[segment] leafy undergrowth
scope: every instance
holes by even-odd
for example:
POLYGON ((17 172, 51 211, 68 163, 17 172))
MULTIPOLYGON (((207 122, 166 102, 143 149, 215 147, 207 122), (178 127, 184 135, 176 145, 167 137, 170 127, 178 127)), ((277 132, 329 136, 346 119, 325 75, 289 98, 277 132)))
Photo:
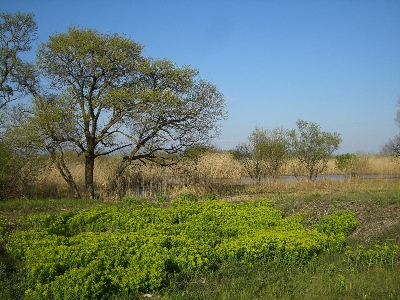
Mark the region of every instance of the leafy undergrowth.
POLYGON ((344 249, 346 236, 356 228, 357 224, 354 213, 347 211, 337 211, 325 217, 312 229, 303 226, 304 218, 302 214, 298 214, 284 218, 281 211, 274 208, 270 200, 260 200, 235 204, 216 200, 199 203, 186 200, 177 200, 168 208, 160 208, 149 206, 137 206, 126 207, 108 206, 58 214, 32 215, 18 219, 19 229, 7 237, 6 252, 11 258, 22 262, 26 269, 26 278, 27 286, 24 292, 24 299, 106 299, 117 294, 135 295, 146 292, 159 290, 172 282, 173 278, 181 276, 193 278, 199 274, 211 273, 216 271, 226 264, 235 264, 247 267, 261 263, 273 263, 284 268, 303 266, 323 253, 333 253, 344 249))

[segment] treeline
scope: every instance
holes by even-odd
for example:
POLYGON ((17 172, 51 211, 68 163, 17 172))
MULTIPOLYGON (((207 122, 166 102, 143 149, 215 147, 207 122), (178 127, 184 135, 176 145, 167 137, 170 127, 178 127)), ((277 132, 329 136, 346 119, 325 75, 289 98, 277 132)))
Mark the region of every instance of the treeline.
MULTIPOLYGON (((186 193, 216 195, 229 195, 239 193, 251 185, 258 183, 262 186, 270 186, 274 184, 288 184, 281 182, 285 176, 298 177, 294 181, 308 180, 307 170, 296 157, 287 158, 286 163, 280 167, 273 177, 269 175, 268 160, 263 160, 263 157, 238 156, 237 149, 229 151, 224 151, 211 147, 196 145, 187 150, 177 163, 165 167, 150 161, 136 162, 131 164, 120 178, 117 189, 114 193, 110 195, 108 186, 121 158, 118 154, 98 159, 94 174, 95 197, 103 199, 107 198, 118 199, 125 197, 154 199, 158 201, 164 201, 186 193)), ((9 164, 7 168, 1 167, 1 192, 2 199, 18 198, 67 198, 74 197, 73 192, 64 180, 48 155, 43 155, 20 161, 16 155, 13 160, 18 164, 9 164)), ((390 157, 385 156, 358 154, 344 154, 335 156, 331 155, 327 159, 323 174, 338 174, 345 175, 349 178, 364 174, 400 174, 400 167, 397 162, 390 157)), ((84 159, 73 152, 67 152, 64 158, 72 176, 76 178, 77 188, 84 189, 84 159)))

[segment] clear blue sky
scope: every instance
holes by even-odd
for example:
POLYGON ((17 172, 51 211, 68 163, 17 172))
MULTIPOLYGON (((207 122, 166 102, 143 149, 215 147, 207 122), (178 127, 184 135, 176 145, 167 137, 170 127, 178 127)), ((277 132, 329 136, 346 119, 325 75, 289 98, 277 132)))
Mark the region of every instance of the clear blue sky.
POLYGON ((232 149, 239 143, 245 141, 256 125, 269 129, 280 127, 291 129, 296 127, 295 122, 299 119, 319 124, 324 131, 340 133, 343 140, 337 153, 354 152, 375 153, 380 151, 383 144, 400 132, 394 121, 397 109, 397 100, 400 93, 400 1, 369 0, 265 1, 172 0, 156 1, 146 0, 136 1, 64 0, 0 0, 0 12, 33 12, 38 23, 38 41, 47 41, 48 36, 56 32, 65 32, 69 26, 77 25, 83 28, 94 28, 104 33, 115 33, 124 34, 145 46, 144 55, 156 58, 169 58, 180 66, 188 65, 199 70, 201 77, 215 83, 227 99, 228 120, 223 122, 221 136, 214 143, 222 149, 232 149))

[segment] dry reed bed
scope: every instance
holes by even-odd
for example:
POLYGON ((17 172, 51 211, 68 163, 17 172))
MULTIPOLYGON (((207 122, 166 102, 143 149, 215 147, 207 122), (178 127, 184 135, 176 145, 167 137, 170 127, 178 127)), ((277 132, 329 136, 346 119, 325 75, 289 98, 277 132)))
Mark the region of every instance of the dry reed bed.
MULTIPOLYGON (((191 192, 197 194, 208 192, 219 185, 243 185, 240 179, 248 177, 243 166, 228 153, 224 152, 208 153, 196 159, 190 160, 186 159, 171 167, 162 167, 149 163, 145 165, 136 163, 126 170, 123 184, 127 196, 143 196, 152 197, 168 193, 173 195, 186 192, 191 192)), ((257 194, 261 192, 291 190, 299 190, 299 184, 304 191, 315 190, 321 191, 333 189, 338 184, 342 189, 347 183, 339 183, 329 180, 319 180, 314 182, 303 182, 295 181, 291 182, 271 181, 246 187, 246 193, 257 194)), ((376 174, 395 175, 400 174, 400 164, 398 160, 391 157, 376 155, 359 155, 358 174, 376 174)), ((49 194, 53 197, 62 197, 69 194, 68 187, 55 168, 51 166, 37 178, 38 194, 49 194)), ((96 190, 102 196, 113 175, 113 171, 119 162, 119 157, 101 157, 96 160, 95 175, 96 190)), ((78 186, 83 187, 84 169, 83 159, 70 156, 67 161, 71 172, 77 182, 78 186)), ((341 174, 340 170, 336 169, 334 158, 328 161, 324 174, 341 174)), ((288 164, 282 171, 282 175, 293 175, 293 164, 288 164)))

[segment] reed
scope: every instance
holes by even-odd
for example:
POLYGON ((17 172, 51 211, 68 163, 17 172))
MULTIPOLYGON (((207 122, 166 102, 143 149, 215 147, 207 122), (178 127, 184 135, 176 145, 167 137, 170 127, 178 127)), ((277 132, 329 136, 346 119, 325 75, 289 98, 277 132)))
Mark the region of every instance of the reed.
MULTIPOLYGON (((294 180, 289 182, 282 180, 271 180, 267 178, 258 184, 248 179, 245 169, 229 152, 210 152, 194 159, 184 159, 177 164, 170 167, 161 167, 149 162, 145 164, 136 162, 127 169, 120 183, 123 192, 123 196, 148 198, 163 197, 173 197, 182 193, 191 193, 195 194, 214 193, 225 195, 230 195, 248 193, 253 194, 278 191, 302 190, 306 191, 334 189, 339 185, 342 187, 349 183, 339 183, 332 180, 319 180, 315 181, 301 180, 294 180)), ((59 174, 56 168, 50 166, 37 176, 35 188, 27 197, 39 197, 62 198, 71 196, 67 185, 59 174)), ((400 175, 400 164, 398 159, 390 156, 358 154, 358 160, 355 168, 357 174, 393 175, 400 175)), ((115 156, 97 158, 95 170, 95 180, 97 195, 101 198, 107 197, 108 186, 119 161, 121 157, 115 156)), ((84 169, 84 161, 79 157, 69 155, 66 162, 79 187, 83 187, 84 169)), ((281 171, 282 176, 306 175, 296 161, 290 161, 281 171)), ((335 158, 331 157, 322 175, 343 174, 335 165, 335 158)))

